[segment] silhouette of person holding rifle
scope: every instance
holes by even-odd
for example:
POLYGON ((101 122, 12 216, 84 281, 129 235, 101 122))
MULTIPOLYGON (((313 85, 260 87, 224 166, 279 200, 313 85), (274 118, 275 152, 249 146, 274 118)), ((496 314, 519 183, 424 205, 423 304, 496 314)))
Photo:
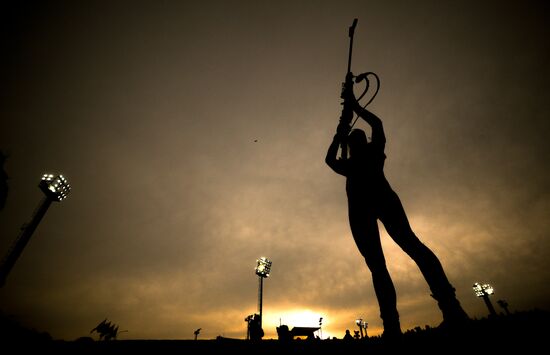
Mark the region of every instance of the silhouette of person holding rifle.
POLYGON ((325 162, 337 173, 346 177, 346 187, 350 228, 356 244, 372 274, 373 285, 378 301, 383 322, 385 338, 398 338, 402 335, 397 307, 395 288, 387 268, 381 244, 377 220, 381 221, 390 236, 416 263, 427 282, 432 294, 443 314, 442 326, 455 327, 464 325, 469 318, 461 306, 437 256, 417 238, 411 227, 399 197, 392 189, 384 174, 383 168, 386 157, 384 152, 386 140, 382 122, 377 116, 362 107, 354 97, 352 76, 349 72, 342 94, 344 101, 344 111, 355 112, 371 126, 371 141, 369 142, 364 131, 359 129, 350 130, 350 125, 346 120, 342 120, 328 149, 325 162), (337 158, 339 146, 347 144, 349 148, 349 157, 337 158))

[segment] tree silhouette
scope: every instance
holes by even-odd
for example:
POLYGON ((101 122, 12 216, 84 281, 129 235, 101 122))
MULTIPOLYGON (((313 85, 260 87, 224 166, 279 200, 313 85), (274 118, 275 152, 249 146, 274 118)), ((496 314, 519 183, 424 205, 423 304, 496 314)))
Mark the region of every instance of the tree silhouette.
POLYGON ((106 319, 103 320, 103 321, 98 324, 95 328, 90 331, 90 333, 97 332, 99 335, 99 340, 109 340, 116 339, 118 332, 119 326, 111 323, 111 322, 106 319))

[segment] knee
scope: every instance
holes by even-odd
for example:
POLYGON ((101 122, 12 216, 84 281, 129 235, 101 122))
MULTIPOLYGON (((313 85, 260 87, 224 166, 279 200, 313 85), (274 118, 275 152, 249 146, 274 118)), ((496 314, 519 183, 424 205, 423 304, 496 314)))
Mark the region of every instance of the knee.
POLYGON ((401 245, 401 248, 412 258, 416 260, 419 259, 425 259, 431 257, 433 254, 433 252, 415 236, 409 240, 401 245))
POLYGON ((371 256, 365 256, 365 261, 371 273, 376 274, 383 273, 387 273, 387 268, 386 264, 385 259, 382 255, 382 257, 375 257, 371 256))

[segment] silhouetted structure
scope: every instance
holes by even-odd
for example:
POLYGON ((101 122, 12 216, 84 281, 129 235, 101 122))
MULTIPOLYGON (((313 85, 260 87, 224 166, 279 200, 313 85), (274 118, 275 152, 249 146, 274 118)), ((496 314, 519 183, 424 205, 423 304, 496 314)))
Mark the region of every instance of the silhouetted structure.
POLYGON ((478 297, 483 298, 484 301, 486 305, 487 306, 491 316, 496 316, 497 314, 488 296, 494 294, 494 290, 492 286, 488 284, 483 284, 483 285, 476 282, 476 283, 473 284, 473 288, 474 292, 478 297))
POLYGON ((194 340, 197 340, 198 336, 199 335, 202 328, 199 328, 195 330, 194 333, 194 340))
POLYGON ((293 339, 293 337, 287 325, 281 325, 278 327, 276 327, 276 330, 278 335, 278 339, 281 341, 285 342, 289 341, 293 339))
POLYGON ((91 330, 90 333, 97 332, 99 335, 99 340, 104 340, 106 341, 116 339, 118 332, 119 326, 111 323, 111 322, 106 319, 103 320, 103 321, 99 323, 96 327, 91 330))
POLYGON ((315 339, 315 332, 321 329, 318 327, 294 327, 290 331, 287 325, 282 325, 276 328, 279 340, 284 341, 292 340, 296 337, 305 337, 309 340, 315 339))
POLYGON ((502 300, 497 300, 497 304, 498 303, 500 307, 504 309, 506 315, 510 315, 510 313, 508 307, 508 303, 504 300, 500 299, 502 300))
POLYGON ((402 333, 397 308, 396 291, 386 265, 381 244, 377 220, 381 221, 392 239, 415 261, 431 289, 432 297, 437 300, 443 314, 444 324, 451 326, 464 323, 468 318, 455 295, 455 290, 448 280, 440 262, 434 253, 418 239, 410 227, 408 219, 398 195, 394 192, 386 178, 383 170, 386 157, 384 152, 386 140, 381 120, 358 103, 353 91, 353 80, 365 80, 368 73, 356 77, 351 73, 348 61, 348 73, 342 89, 343 109, 336 133, 328 149, 325 161, 335 172, 346 177, 346 189, 348 200, 348 214, 352 235, 371 272, 375 291, 379 305, 384 327, 384 337, 400 337, 402 333), (372 138, 369 142, 364 131, 359 129, 351 131, 351 122, 354 112, 371 127, 372 138), (338 150, 342 145, 342 156, 338 160, 338 150), (349 149, 349 157, 345 150, 349 149))
POLYGON ((71 188, 66 179, 61 175, 55 177, 51 174, 44 174, 38 186, 44 192, 45 196, 34 213, 31 221, 22 228, 22 232, 15 241, 10 250, 0 265, 0 287, 4 285, 8 275, 30 239, 34 231, 40 222, 53 201, 61 201, 66 198, 71 188))
MULTIPOLYGON (((261 257, 261 258, 257 260, 257 265, 255 269, 256 274, 259 278, 258 297, 259 326, 261 330, 262 328, 263 294, 263 279, 269 277, 272 264, 270 260, 265 257, 261 257)), ((262 337, 263 335, 263 329, 262 331, 262 337)))
POLYGON ((405 332, 399 343, 386 342, 381 337, 375 336, 359 341, 347 341, 335 338, 318 341, 292 341, 268 340, 257 342, 219 337, 215 339, 198 341, 190 340, 134 339, 111 341, 95 341, 90 337, 82 337, 75 340, 59 341, 33 330, 22 328, 0 315, 0 342, 7 353, 54 354, 58 355, 71 354, 167 354, 260 354, 264 355, 279 354, 363 354, 370 355, 393 354, 420 354, 424 355, 459 354, 467 354, 471 352, 493 354, 516 352, 520 354, 539 353, 547 347, 547 337, 550 312, 537 310, 529 312, 514 312, 510 315, 472 320, 463 332, 447 332, 439 328, 417 328, 405 332))
POLYGON ((360 318, 356 320, 356 323, 360 330, 360 334, 361 338, 368 338, 367 331, 368 324, 366 321, 362 321, 364 320, 360 318), (363 331, 364 329, 364 333, 363 331))
POLYGON ((8 155, 4 155, 0 150, 0 209, 1 211, 4 207, 7 199, 8 191, 8 176, 6 172, 5 171, 4 165, 8 155))
POLYGON ((308 339, 314 339, 315 337, 314 333, 320 329, 320 327, 293 327, 291 331, 290 332, 293 338, 294 337, 298 337, 305 336, 307 340, 308 339))

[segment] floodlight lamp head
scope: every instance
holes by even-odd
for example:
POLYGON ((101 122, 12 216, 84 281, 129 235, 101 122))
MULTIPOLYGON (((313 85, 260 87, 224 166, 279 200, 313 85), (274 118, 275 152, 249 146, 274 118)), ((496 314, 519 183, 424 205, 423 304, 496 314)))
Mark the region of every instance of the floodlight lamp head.
POLYGON ((483 297, 484 295, 482 287, 478 282, 474 283, 472 287, 474 292, 477 297, 483 297))
POLYGON ((44 174, 39 184, 39 188, 45 193, 47 197, 54 201, 61 201, 65 199, 68 195, 71 189, 71 187, 68 183, 67 179, 62 175, 55 176, 52 174, 44 174))
POLYGON ((477 282, 473 284, 473 290, 476 296, 479 297, 483 297, 485 296, 494 294, 494 290, 492 286, 488 284, 484 284, 482 285, 477 282))
POLYGON ((264 278, 269 277, 269 275, 271 268, 272 262, 266 258, 265 257, 261 257, 261 258, 257 260, 257 265, 255 270, 257 275, 264 278))
POLYGON ((483 290, 487 295, 491 295, 494 294, 494 290, 492 286, 489 284, 483 284, 482 286, 483 290))

